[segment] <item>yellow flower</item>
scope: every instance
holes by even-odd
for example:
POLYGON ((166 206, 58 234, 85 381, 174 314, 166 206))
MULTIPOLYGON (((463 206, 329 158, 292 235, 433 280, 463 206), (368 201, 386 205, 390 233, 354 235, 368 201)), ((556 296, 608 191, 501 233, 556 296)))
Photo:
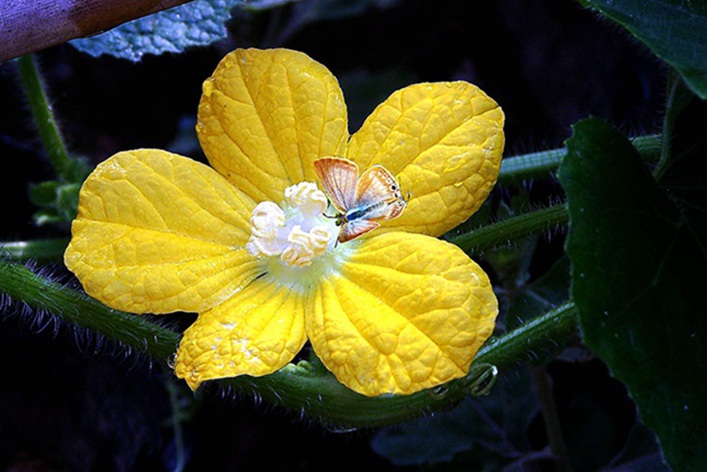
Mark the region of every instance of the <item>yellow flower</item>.
POLYGON ((409 394, 465 375, 477 351, 492 332, 498 306, 486 273, 457 247, 435 238, 467 219, 484 201, 497 178, 504 143, 503 114, 497 104, 476 87, 466 82, 418 83, 395 92, 372 113, 359 131, 349 138, 346 109, 339 84, 326 68, 302 53, 284 49, 264 50, 249 49, 230 52, 205 82, 198 113, 197 134, 212 168, 163 150, 143 149, 118 153, 99 165, 81 188, 79 211, 64 260, 91 296, 116 309, 138 313, 198 312, 198 319, 184 333, 176 358, 175 371, 193 390, 206 380, 242 375, 261 376, 285 367, 309 340, 313 350, 339 381, 363 395, 409 394), (317 185, 313 161, 326 156, 341 156, 356 162, 362 171, 378 163, 395 175, 409 200, 403 215, 352 241, 337 244, 336 219, 322 216, 328 202, 317 185))

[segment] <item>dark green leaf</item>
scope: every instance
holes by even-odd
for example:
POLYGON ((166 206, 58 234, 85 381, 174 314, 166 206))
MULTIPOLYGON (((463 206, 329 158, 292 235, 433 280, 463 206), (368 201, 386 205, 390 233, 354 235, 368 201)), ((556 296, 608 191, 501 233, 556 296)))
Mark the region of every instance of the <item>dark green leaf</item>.
POLYGON ((561 257, 550 269, 546 274, 529 284, 525 284, 512 294, 508 301, 506 328, 510 330, 515 327, 555 308, 569 298, 569 263, 567 257, 561 257))
POLYGON ((656 432, 666 457, 675 470, 707 470, 707 429, 704 424, 707 413, 707 342, 707 317, 704 311, 704 291, 707 286, 707 259, 699 244, 690 220, 657 184, 628 140, 609 125, 597 119, 587 119, 575 125, 573 135, 567 142, 568 153, 560 168, 559 176, 567 194, 570 219, 567 248, 572 265, 571 293, 579 312, 580 325, 585 342, 606 362, 614 376, 625 383, 638 407, 642 421, 656 432))
POLYGON ((36 184, 30 184, 29 189, 29 198, 32 203, 39 206, 52 206, 56 201, 57 193, 60 183, 57 181, 47 181, 36 184))
POLYGON ((635 36, 651 48, 656 55, 670 64, 678 70, 695 93, 707 100, 707 6, 704 2, 676 0, 585 0, 585 4, 592 6, 627 29, 635 36))
POLYGON ((707 192, 707 136, 704 125, 707 120, 707 103, 699 100, 687 91, 682 81, 677 81, 672 88, 674 99, 669 100, 667 114, 670 119, 669 145, 664 147, 665 158, 661 160, 659 183, 666 188, 689 222, 703 250, 707 250, 707 192))
POLYGON ((373 439, 372 446, 375 451, 397 465, 421 465, 452 461, 457 455, 474 450, 474 457, 477 464, 487 464, 491 462, 509 463, 530 451, 526 439, 526 433, 531 420, 539 411, 537 400, 530 386, 529 378, 525 370, 505 374, 487 397, 476 398, 468 397, 455 409, 413 422, 390 427, 380 431, 373 439))
POLYGON ((41 209, 34 215, 35 223, 39 225, 62 223, 67 223, 71 221, 76 217, 78 205, 78 196, 82 183, 53 181, 48 181, 37 184, 31 185, 29 189, 29 196, 31 201, 41 209))
POLYGON ((662 461, 660 455, 660 451, 656 441, 654 433, 643 425, 636 423, 629 433, 625 446, 620 452, 611 462, 610 466, 602 469, 605 472, 668 472, 671 470, 662 461))

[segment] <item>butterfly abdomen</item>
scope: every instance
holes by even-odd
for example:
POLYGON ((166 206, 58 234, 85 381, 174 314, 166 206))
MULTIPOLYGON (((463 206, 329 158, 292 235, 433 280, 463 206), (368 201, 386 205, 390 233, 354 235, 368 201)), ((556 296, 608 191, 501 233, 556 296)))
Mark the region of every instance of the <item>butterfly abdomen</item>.
POLYGON ((349 210, 344 216, 345 220, 350 222, 355 220, 362 219, 374 220, 379 219, 387 219, 390 211, 389 206, 395 202, 380 201, 364 206, 356 207, 349 210))
MULTIPOLYGON (((365 208, 355 208, 348 211, 344 216, 345 221, 349 222, 366 217, 367 219, 371 219, 367 216, 367 212, 369 212, 371 207, 367 207, 365 208)), ((376 205, 371 205, 374 206, 376 205)))

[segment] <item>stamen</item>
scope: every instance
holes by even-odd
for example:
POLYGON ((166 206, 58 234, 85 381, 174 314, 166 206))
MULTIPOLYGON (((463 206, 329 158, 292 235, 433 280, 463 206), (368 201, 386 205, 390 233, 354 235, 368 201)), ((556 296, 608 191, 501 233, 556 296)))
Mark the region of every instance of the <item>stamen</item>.
POLYGON ((313 182, 303 182, 289 187, 284 191, 285 201, 292 207, 299 207, 302 213, 305 218, 318 217, 326 210, 328 203, 326 195, 321 191, 317 187, 313 182))
POLYGON ((251 233, 251 237, 246 245, 246 249, 253 255, 260 255, 273 256, 281 253, 277 240, 278 230, 285 227, 285 213, 279 206, 269 200, 258 204, 253 211, 250 221, 252 226, 251 233))
POLYGON ((327 207, 327 199, 324 193, 317 189, 316 185, 310 182, 301 182, 286 189, 284 193, 284 209, 272 202, 263 202, 257 205, 251 217, 251 236, 246 246, 249 253, 255 256, 280 256, 281 261, 290 267, 306 267, 311 265, 313 259, 324 254, 331 243, 335 239, 336 227, 322 215, 327 207))

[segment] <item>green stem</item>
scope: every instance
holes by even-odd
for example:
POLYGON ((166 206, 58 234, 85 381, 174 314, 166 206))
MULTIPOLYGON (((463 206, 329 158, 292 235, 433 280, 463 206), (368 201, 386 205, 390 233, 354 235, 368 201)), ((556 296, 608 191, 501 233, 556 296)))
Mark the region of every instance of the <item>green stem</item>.
POLYGON ((506 184, 518 183, 531 178, 544 178, 555 171, 566 154, 566 149, 562 148, 532 153, 508 158, 502 160, 501 166, 498 179, 499 183, 506 184))
POLYGON ((509 218, 480 228, 471 232, 451 238, 449 240, 467 252, 479 252, 496 247, 529 235, 551 230, 568 222, 568 213, 564 204, 559 204, 509 218))
MULTIPOLYGON (((289 366, 273 374, 258 378, 244 376, 212 382, 217 385, 230 385, 242 392, 264 398, 275 404, 297 411, 305 411, 309 416, 333 424, 351 427, 378 426, 409 420, 425 412, 448 408, 469 394, 475 386, 475 381, 486 372, 485 365, 492 364, 502 372, 517 363, 532 358, 533 352, 552 346, 565 345, 570 342, 575 328, 574 304, 568 303, 525 324, 513 331, 492 339, 480 350, 468 376, 448 383, 435 389, 405 396, 365 397, 344 387, 328 372, 314 363, 304 362, 289 366)), ((50 312, 68 324, 88 329, 130 349, 142 352, 166 364, 176 350, 179 339, 178 334, 155 323, 146 318, 110 309, 85 295, 35 273, 21 265, 0 260, 0 291, 32 308, 50 312)))
POLYGON ((41 275, 35 273, 22 265, 0 259, 0 294, 5 294, 31 308, 51 313, 71 325, 87 329, 129 349, 138 351, 165 362, 175 353, 179 339, 178 334, 142 317, 113 310, 80 292, 68 288, 61 284, 41 275))
POLYGON ((26 93, 31 110, 40 136, 52 165, 56 173, 61 179, 68 180, 73 163, 65 145, 64 140, 54 115, 45 90, 45 84, 40 74, 36 59, 33 55, 25 55, 18 59, 20 78, 26 93))
POLYGON ((496 366, 501 373, 516 364, 532 358, 537 351, 567 345, 574 340, 576 325, 574 304, 568 302, 554 310, 531 321, 508 333, 490 340, 479 352, 468 376, 448 383, 435 389, 404 396, 397 395, 372 398, 356 394, 342 385, 328 372, 321 373, 300 365, 287 368, 268 376, 257 379, 242 377, 222 381, 243 391, 253 391, 269 401, 292 409, 306 411, 309 416, 321 419, 326 422, 349 427, 376 427, 402 422, 429 412, 447 409, 469 394, 473 382, 486 371, 480 371, 474 367, 490 364, 496 366))
MULTIPOLYGON (((501 165, 498 182, 504 185, 517 184, 529 179, 538 178, 546 178, 550 174, 554 173, 567 152, 565 148, 561 148, 522 155, 504 159, 501 165)), ((630 139, 645 161, 650 162, 655 162, 659 159, 661 152, 661 137, 657 135, 647 135, 630 139)))
POLYGON ((497 338, 493 338, 482 347, 474 362, 494 364, 500 368, 509 366, 523 360, 524 356, 549 348, 556 348, 569 345, 576 330, 576 309, 573 302, 567 301, 551 311, 529 321, 517 328, 497 338))
POLYGON ((53 262, 60 261, 69 242, 69 238, 58 238, 54 239, 45 239, 26 241, 0 242, 0 257, 8 257, 14 260, 19 261, 32 260, 42 262, 53 262))

